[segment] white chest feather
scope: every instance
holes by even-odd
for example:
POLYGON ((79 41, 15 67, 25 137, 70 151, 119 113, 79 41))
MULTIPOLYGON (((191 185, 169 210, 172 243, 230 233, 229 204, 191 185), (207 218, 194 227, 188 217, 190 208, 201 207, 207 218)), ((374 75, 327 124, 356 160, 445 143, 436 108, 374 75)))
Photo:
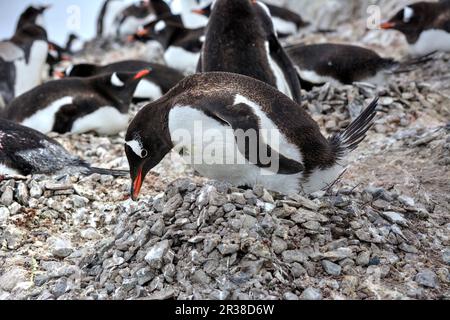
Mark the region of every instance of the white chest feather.
POLYGON ((48 46, 46 42, 42 41, 34 41, 30 51, 30 55, 27 63, 24 58, 19 59, 15 61, 16 73, 15 92, 15 96, 18 96, 30 90, 40 84, 42 80, 42 75, 45 64, 47 58, 48 50, 48 46))
POLYGON ((152 14, 153 15, 150 15, 145 18, 127 17, 120 27, 120 34, 123 35, 128 35, 136 33, 140 27, 156 19, 156 16, 152 14))
POLYGON ((28 118, 24 119, 21 123, 23 125, 32 128, 45 134, 51 132, 54 126, 55 118, 55 114, 59 111, 62 106, 72 104, 74 98, 67 96, 62 98, 55 101, 46 107, 38 111, 28 118))
POLYGON ((450 33, 443 30, 433 29, 422 32, 419 38, 416 43, 410 45, 411 54, 416 55, 425 55, 430 53, 434 51, 439 51, 450 52, 450 33))
POLYGON ((278 90, 282 92, 286 95, 291 98, 293 98, 288 82, 285 75, 283 71, 280 67, 273 59, 270 54, 270 50, 268 41, 265 44, 266 48, 266 52, 267 54, 270 67, 276 79, 276 82, 278 90))
POLYGON ((293 35, 297 33, 297 28, 296 24, 290 21, 287 21, 282 19, 278 17, 272 17, 273 22, 275 28, 277 32, 282 34, 293 35))
POLYGON ((20 175, 20 173, 16 170, 5 165, 0 163, 0 175, 11 176, 20 175))
POLYGON ((160 98, 163 94, 163 93, 160 87, 152 82, 146 79, 142 79, 139 83, 134 93, 134 98, 153 100, 156 100, 160 98))
POLYGON ((78 133, 83 133, 93 131, 103 135, 113 135, 125 130, 127 127, 129 118, 128 114, 123 114, 119 112, 116 108, 108 106, 104 106, 99 108, 95 111, 83 117, 79 118, 74 122, 72 126, 71 133, 77 134, 78 133))
POLYGON ((192 74, 195 73, 198 62, 199 61, 200 53, 193 53, 186 50, 180 47, 171 46, 167 49, 164 55, 165 60, 167 65, 184 73, 192 74))
POLYGON ((316 73, 315 71, 311 70, 302 69, 296 68, 299 73, 301 78, 304 80, 314 84, 321 84, 330 82, 331 83, 335 83, 340 84, 337 80, 331 77, 327 76, 323 76, 316 73))

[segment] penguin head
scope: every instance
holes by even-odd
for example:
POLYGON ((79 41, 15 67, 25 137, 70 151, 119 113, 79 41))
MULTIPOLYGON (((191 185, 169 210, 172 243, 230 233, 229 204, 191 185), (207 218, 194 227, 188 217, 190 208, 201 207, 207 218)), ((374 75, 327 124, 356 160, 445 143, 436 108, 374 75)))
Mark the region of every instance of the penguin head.
POLYGON ((27 24, 22 27, 16 32, 15 37, 21 37, 22 39, 33 40, 38 40, 47 41, 47 33, 45 29, 35 24, 27 24))
POLYGON ((64 76, 69 77, 89 77, 94 76, 97 72, 98 66, 93 64, 90 64, 85 63, 81 64, 78 64, 69 66, 64 72, 64 76))
POLYGON ((144 180, 149 171, 161 162, 164 157, 170 152, 173 146, 168 128, 167 117, 167 113, 164 108, 164 104, 157 100, 147 107, 142 109, 132 121, 129 126, 125 138, 125 151, 128 161, 130 169, 131 187, 131 197, 135 202, 138 197, 144 180))
POLYGON ((41 26, 43 26, 42 16, 46 10, 50 8, 50 6, 29 6, 21 15, 19 20, 18 27, 19 28, 27 24, 37 24, 41 26))

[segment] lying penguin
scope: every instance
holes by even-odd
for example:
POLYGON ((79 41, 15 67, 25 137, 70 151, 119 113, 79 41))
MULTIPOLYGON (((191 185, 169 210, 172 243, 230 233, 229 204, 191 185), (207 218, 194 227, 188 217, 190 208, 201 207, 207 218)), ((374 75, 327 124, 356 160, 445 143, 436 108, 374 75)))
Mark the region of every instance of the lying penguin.
POLYGON ((2 114, 3 118, 20 123, 45 134, 52 131, 59 133, 83 133, 92 131, 102 135, 113 135, 125 130, 128 124, 128 112, 133 94, 142 77, 148 74, 150 70, 143 70, 137 73, 116 73, 88 78, 69 78, 48 82, 18 97, 11 102, 2 114))
POLYGON ((180 81, 185 77, 182 74, 176 70, 166 66, 139 60, 126 60, 102 66, 91 64, 81 64, 70 66, 65 72, 65 74, 59 74, 60 77, 68 76, 69 77, 90 77, 105 74, 111 74, 115 72, 136 72, 147 69, 152 71, 148 74, 143 76, 136 89, 133 95, 133 100, 137 101, 146 100, 156 100, 166 93, 180 81))
POLYGON ((158 41, 164 50, 164 59, 167 65, 185 74, 191 74, 195 73, 197 67, 205 36, 205 28, 189 29, 178 23, 171 21, 170 18, 171 17, 155 21, 145 26, 135 35, 134 39, 145 42, 150 41, 158 41))
POLYGON ((125 151, 129 162, 132 182, 131 194, 133 199, 137 199, 146 174, 161 161, 172 149, 184 155, 184 159, 200 174, 211 179, 226 181, 238 186, 249 186, 262 185, 267 189, 285 194, 293 194, 303 190, 309 193, 327 188, 335 182, 345 169, 345 157, 359 145, 372 125, 376 112, 377 100, 373 101, 347 129, 327 139, 321 133, 317 124, 302 107, 271 86, 252 78, 236 74, 220 73, 201 73, 186 78, 162 98, 144 107, 131 122, 126 135, 125 151))
POLYGON ((61 145, 56 141, 39 132, 32 129, 4 119, 0 119, 0 175, 4 175, 8 176, 15 175, 45 174, 78 173, 89 175, 94 173, 117 176, 125 176, 129 172, 91 167, 88 163, 77 157, 71 154, 61 145))
POLYGON ((388 21, 381 24, 381 29, 396 29, 404 34, 409 45, 411 54, 416 55, 425 55, 435 51, 439 51, 450 52, 450 0, 442 0, 438 2, 418 2, 410 5, 401 10, 393 17, 388 21))
POLYGON ((328 43, 306 45, 302 44, 290 46, 285 48, 287 53, 290 57, 297 68, 303 90, 311 90, 313 86, 320 86, 329 82, 341 85, 345 84, 349 85, 355 82, 365 82, 380 85, 386 84, 389 76, 396 73, 401 73, 411 71, 419 64, 427 63, 432 57, 426 56, 404 62, 400 62, 390 58, 384 58, 374 51, 361 47, 352 45, 328 43))
POLYGON ((34 24, 28 24, 18 29, 15 34, 11 39, 0 42, 0 93, 6 105, 15 97, 33 88, 41 83, 44 70, 48 54, 47 32, 41 27, 34 24))
POLYGON ((269 10, 264 4, 250 0, 231 1, 225 0, 218 0, 214 3, 207 29, 198 69, 199 72, 207 72, 216 71, 231 72, 246 75, 270 84, 293 99, 297 102, 301 102, 301 94, 300 83, 294 65, 280 44, 273 27, 269 10))

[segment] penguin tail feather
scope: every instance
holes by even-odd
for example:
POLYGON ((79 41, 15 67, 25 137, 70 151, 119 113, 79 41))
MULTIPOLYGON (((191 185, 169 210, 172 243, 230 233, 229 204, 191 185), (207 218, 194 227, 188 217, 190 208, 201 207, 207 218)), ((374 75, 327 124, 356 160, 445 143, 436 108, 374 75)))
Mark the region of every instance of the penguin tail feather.
POLYGON ((88 167, 88 169, 87 173, 89 174, 93 174, 95 173, 103 175, 110 175, 116 177, 125 177, 129 175, 129 171, 123 170, 119 170, 107 169, 95 167, 88 167))
POLYGON ((430 53, 419 57, 407 60, 398 64, 398 69, 393 71, 394 75, 395 74, 407 73, 415 70, 420 66, 434 60, 435 59, 434 55, 438 52, 434 51, 430 53))
POLYGON ((373 121, 376 115, 376 110, 378 103, 379 98, 378 97, 373 100, 365 110, 343 131, 339 133, 333 135, 328 139, 334 153, 338 159, 342 159, 344 157, 352 151, 356 149, 360 143, 364 140, 368 131, 372 126, 374 122, 373 121))

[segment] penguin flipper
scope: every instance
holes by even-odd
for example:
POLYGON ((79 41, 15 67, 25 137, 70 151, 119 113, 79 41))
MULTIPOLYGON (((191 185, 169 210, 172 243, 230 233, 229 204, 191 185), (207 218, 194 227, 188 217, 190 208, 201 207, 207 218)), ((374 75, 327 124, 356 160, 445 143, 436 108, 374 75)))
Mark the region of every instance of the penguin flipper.
POLYGON ((292 61, 284 49, 281 45, 278 39, 274 33, 269 36, 269 44, 270 52, 275 61, 279 64, 281 68, 285 73, 286 79, 290 88, 294 101, 301 104, 301 86, 300 82, 298 78, 297 71, 292 61))
POLYGON ((267 169, 278 174, 283 174, 287 175, 301 173, 304 169, 303 164, 284 156, 273 149, 266 143, 261 135, 260 128, 260 120, 248 104, 242 103, 233 105, 223 106, 216 108, 209 108, 208 113, 222 122, 227 124, 233 129, 239 152, 251 163, 259 167, 267 169), (256 142, 252 138, 256 138, 256 142))

